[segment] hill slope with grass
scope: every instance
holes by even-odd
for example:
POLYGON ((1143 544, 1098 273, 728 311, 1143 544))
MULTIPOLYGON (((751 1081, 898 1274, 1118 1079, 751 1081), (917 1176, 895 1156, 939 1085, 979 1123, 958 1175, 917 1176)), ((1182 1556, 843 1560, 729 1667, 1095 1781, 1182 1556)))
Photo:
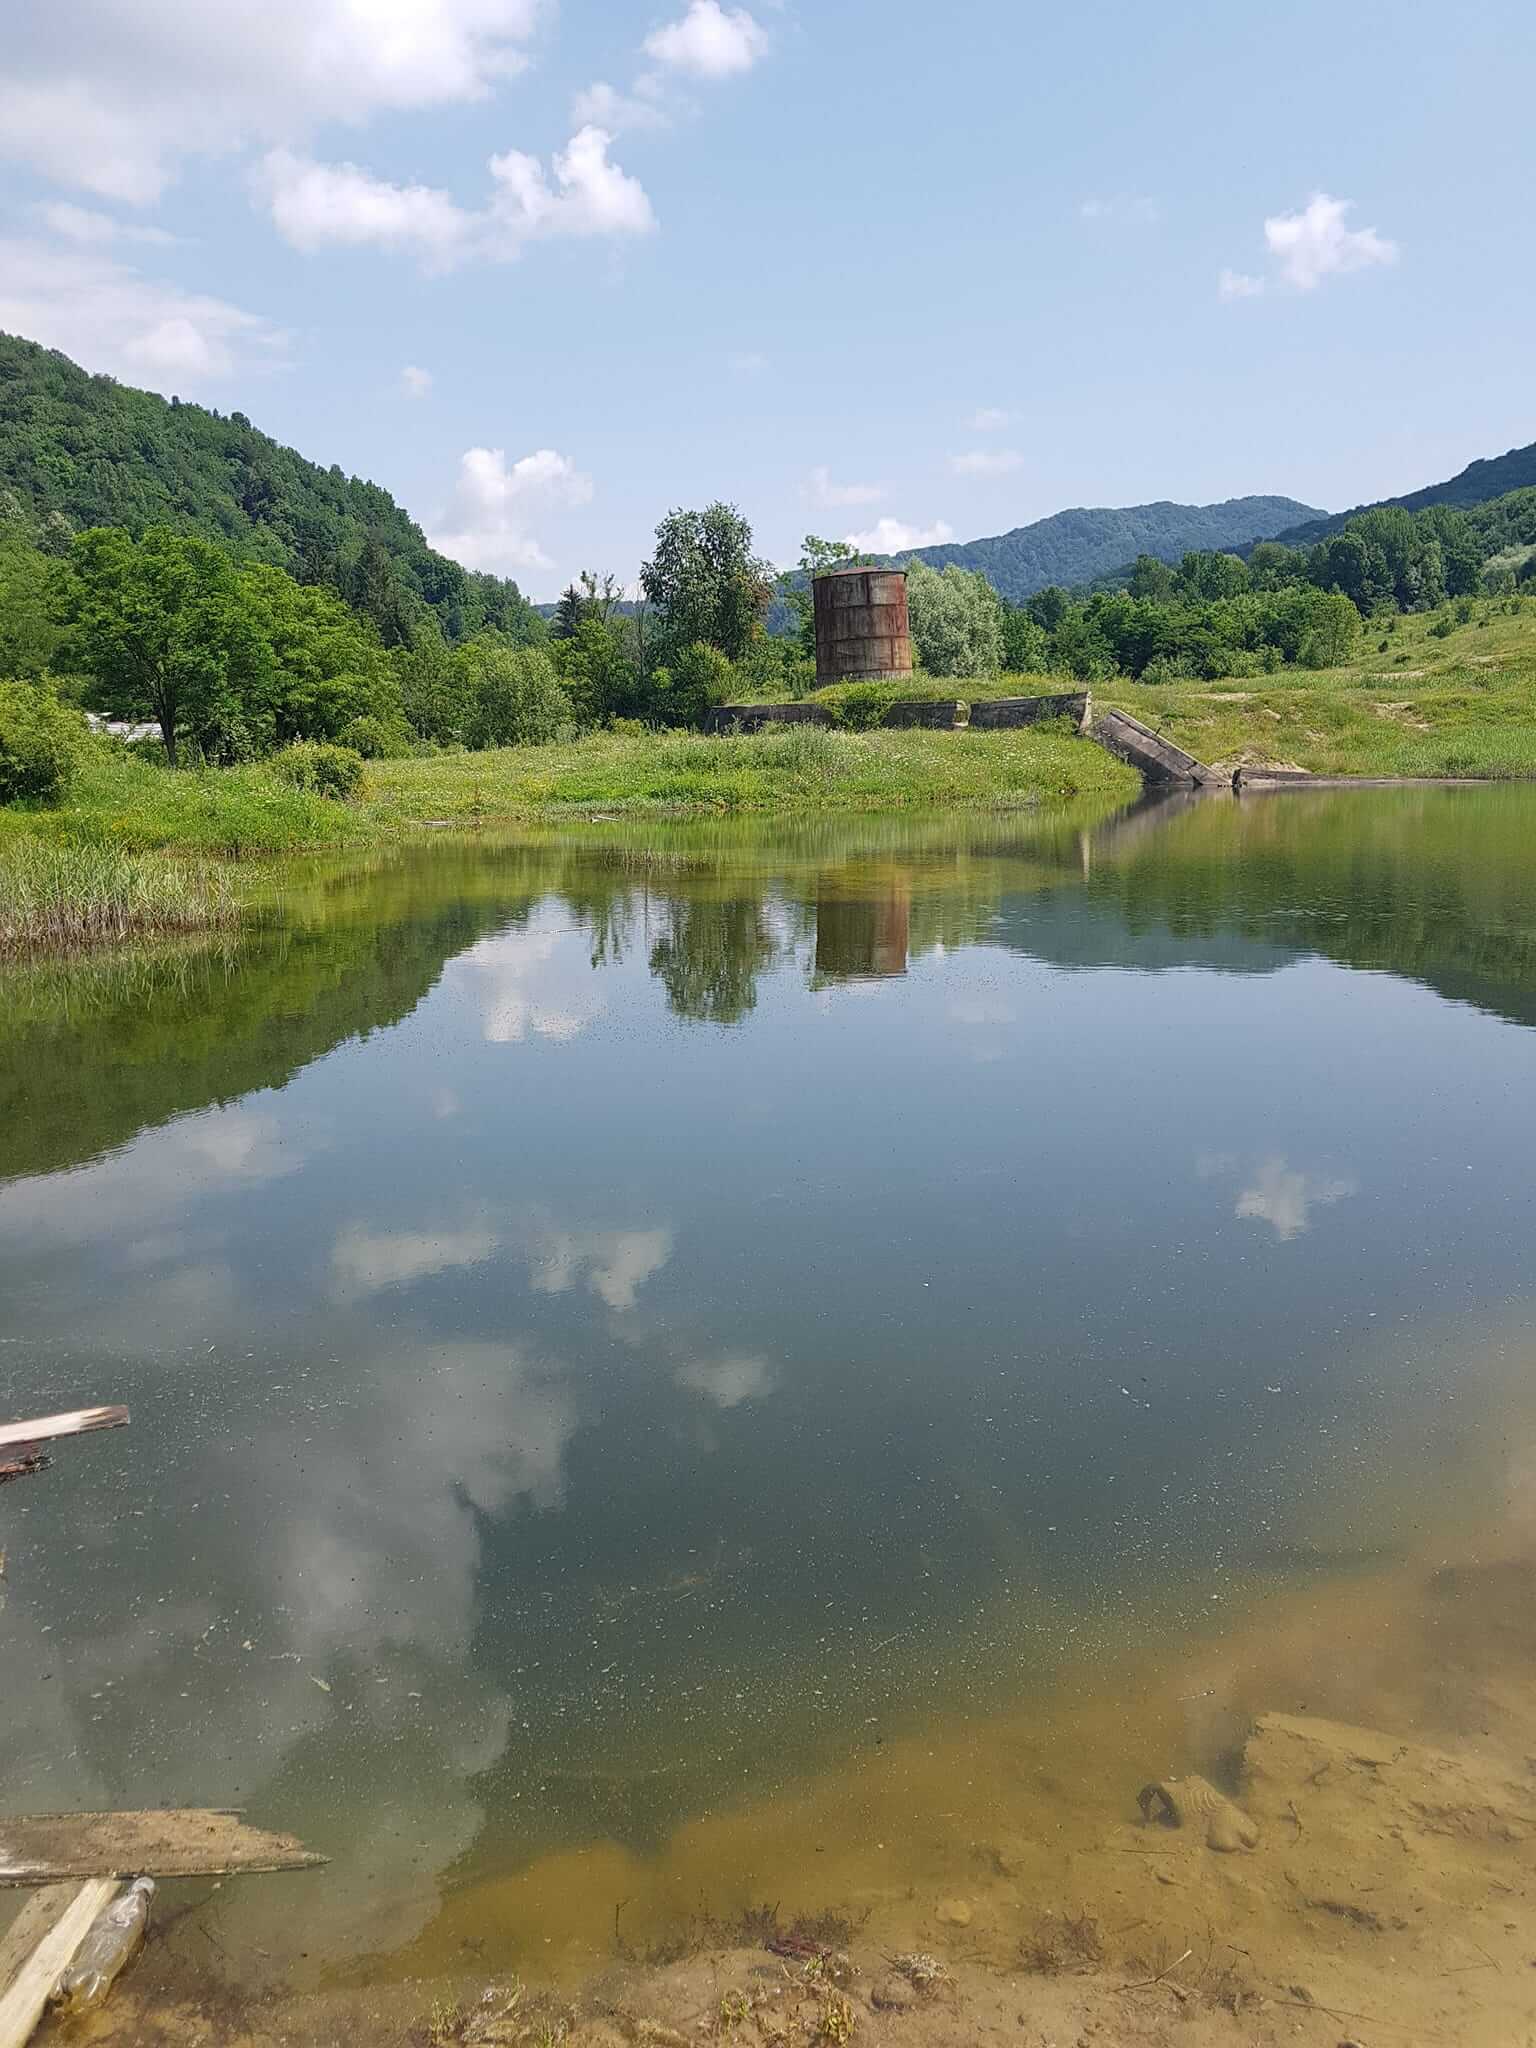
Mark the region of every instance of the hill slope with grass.
POLYGON ((1114 571, 1142 552, 1175 563, 1188 551, 1239 549, 1310 518, 1326 520, 1328 516, 1287 497, 1251 496, 1198 507, 1165 501, 1124 508, 1078 508, 1064 511, 999 536, 916 549, 895 559, 906 561, 914 556, 940 569, 952 564, 985 574, 1002 597, 1017 604, 1048 585, 1079 586, 1114 571))
POLYGON ((515 582, 466 571, 429 547, 419 525, 378 485, 314 463, 262 433, 239 411, 226 415, 91 375, 64 355, 19 337, 0 333, 0 527, 9 522, 52 551, 60 551, 71 532, 98 525, 123 526, 136 533, 157 523, 219 543, 239 559, 273 564, 307 583, 326 583, 375 620, 388 645, 407 636, 412 619, 431 610, 451 641, 491 624, 522 638, 539 629, 515 582))

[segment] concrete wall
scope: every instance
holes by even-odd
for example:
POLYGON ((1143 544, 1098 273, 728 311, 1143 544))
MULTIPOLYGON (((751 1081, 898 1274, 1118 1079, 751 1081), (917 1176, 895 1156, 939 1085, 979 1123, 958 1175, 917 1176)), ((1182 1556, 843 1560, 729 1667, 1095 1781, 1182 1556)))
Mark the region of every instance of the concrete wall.
POLYGON ((1050 720, 1068 718, 1081 729, 1088 715, 1089 697, 1087 692, 1075 692, 972 701, 970 709, 970 725, 976 730, 1019 728, 1050 720))

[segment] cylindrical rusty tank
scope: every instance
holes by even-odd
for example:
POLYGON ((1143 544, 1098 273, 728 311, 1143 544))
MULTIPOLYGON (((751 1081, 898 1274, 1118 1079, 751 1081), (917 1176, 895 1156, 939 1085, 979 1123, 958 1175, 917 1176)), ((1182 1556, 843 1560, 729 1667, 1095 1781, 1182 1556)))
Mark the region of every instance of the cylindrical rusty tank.
POLYGON ((909 626, 905 571, 896 568, 840 568, 816 575, 813 583, 818 685, 861 679, 903 679, 911 675, 913 663, 909 626))

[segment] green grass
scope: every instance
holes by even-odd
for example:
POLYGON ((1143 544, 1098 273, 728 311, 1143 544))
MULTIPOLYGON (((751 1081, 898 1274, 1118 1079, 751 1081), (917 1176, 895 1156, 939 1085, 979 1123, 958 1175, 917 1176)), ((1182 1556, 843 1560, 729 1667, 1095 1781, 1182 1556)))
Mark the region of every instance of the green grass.
POLYGON ((127 852, 111 846, 57 845, 26 835, 10 835, 0 845, 0 958, 93 947, 144 938, 212 931, 231 927, 238 915, 226 878, 207 867, 127 852))
POLYGON ((1344 776, 1536 777, 1536 608, 1528 604, 1512 616, 1495 603, 1478 603, 1472 619, 1439 638, 1428 616, 1400 618, 1390 634, 1368 623, 1359 657, 1347 667, 1321 672, 1286 670, 1250 679, 1142 686, 1119 679, 1094 686, 1095 706, 1123 708, 1211 765, 1286 766, 1344 776))
POLYGON ((358 816, 346 806, 284 782, 261 766, 176 772, 106 741, 93 741, 83 752, 80 773, 61 803, 44 808, 12 807, 0 811, 0 857, 15 838, 36 837, 61 846, 106 846, 140 852, 171 849, 229 858, 266 855, 341 843, 360 835, 358 816))
POLYGON ((1134 775, 1087 743, 1059 732, 989 734, 904 732, 843 733, 810 726, 748 736, 592 734, 570 744, 371 764, 363 809, 376 823, 507 821, 554 822, 598 815, 605 818, 933 808, 1002 809, 1087 796, 1126 802, 1140 787, 1134 775))

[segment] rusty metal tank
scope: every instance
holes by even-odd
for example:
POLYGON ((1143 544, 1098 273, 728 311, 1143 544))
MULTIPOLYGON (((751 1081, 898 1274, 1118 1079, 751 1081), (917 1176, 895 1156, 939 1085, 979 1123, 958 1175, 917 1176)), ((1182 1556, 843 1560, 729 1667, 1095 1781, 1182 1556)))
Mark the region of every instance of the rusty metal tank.
POLYGON ((905 679, 913 670, 905 573, 902 569, 872 568, 840 568, 815 575, 813 586, 818 685, 862 679, 905 679))

